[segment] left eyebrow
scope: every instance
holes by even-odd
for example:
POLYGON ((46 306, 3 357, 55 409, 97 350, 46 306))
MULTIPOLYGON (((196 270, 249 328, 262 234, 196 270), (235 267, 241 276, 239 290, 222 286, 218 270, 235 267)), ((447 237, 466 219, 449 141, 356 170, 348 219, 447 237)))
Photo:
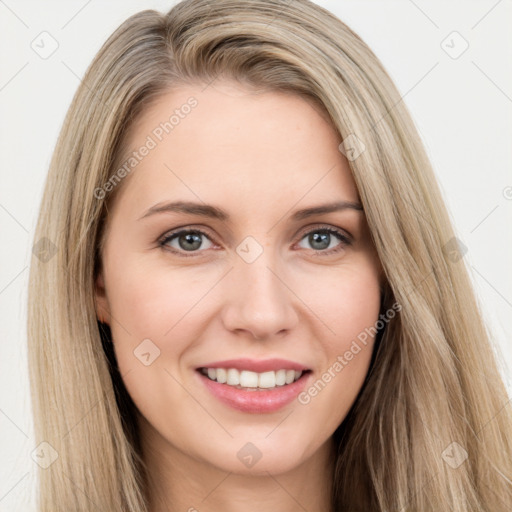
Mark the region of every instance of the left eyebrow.
MULTIPOLYGON (((224 221, 229 221, 230 217, 228 213, 221 209, 212 205, 182 201, 173 202, 159 203, 149 208, 138 220, 140 220, 154 214, 174 212, 203 216, 224 221)), ((299 210, 294 213, 291 218, 295 221, 299 221, 309 217, 348 209, 363 212, 363 208, 361 203, 342 200, 331 203, 315 206, 299 210)))
POLYGON ((343 200, 332 203, 316 206, 296 211, 292 216, 292 220, 299 221, 312 216, 317 215, 325 214, 338 211, 342 211, 347 209, 351 209, 357 211, 363 212, 363 208, 361 204, 357 202, 352 202, 343 200))

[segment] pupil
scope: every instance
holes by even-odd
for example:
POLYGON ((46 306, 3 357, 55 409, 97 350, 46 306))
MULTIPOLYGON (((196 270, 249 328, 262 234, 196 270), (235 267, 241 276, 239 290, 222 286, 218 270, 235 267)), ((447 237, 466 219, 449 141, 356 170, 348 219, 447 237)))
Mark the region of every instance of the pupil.
POLYGON ((180 246, 185 250, 189 250, 198 249, 201 245, 201 241, 200 236, 201 235, 188 233, 188 234, 183 235, 180 237, 180 246), (183 239, 187 241, 185 245, 181 243, 183 239), (192 244, 193 248, 189 245, 187 246, 186 244, 192 244))
POLYGON ((315 233, 312 235, 310 235, 310 242, 313 248, 317 249, 315 250, 323 249, 327 248, 329 246, 330 238, 330 234, 328 233, 315 233), (315 243, 319 243, 318 242, 320 243, 321 247, 315 247, 315 243))

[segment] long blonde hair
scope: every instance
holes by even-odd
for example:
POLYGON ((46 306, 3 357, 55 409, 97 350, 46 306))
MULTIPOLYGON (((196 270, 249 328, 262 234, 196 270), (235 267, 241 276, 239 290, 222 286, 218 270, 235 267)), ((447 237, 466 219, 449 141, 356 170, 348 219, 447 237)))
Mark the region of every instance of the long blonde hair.
POLYGON ((349 162, 387 282, 383 300, 384 309, 397 301, 402 309, 387 325, 374 351, 371 368, 356 401, 334 435, 337 448, 332 501, 334 511, 401 511, 504 512, 512 509, 512 421, 509 401, 464 262, 453 250, 454 232, 427 156, 404 102, 381 63, 359 36, 327 10, 307 0, 185 0, 164 14, 149 10, 132 15, 110 36, 88 69, 67 113, 50 166, 34 240, 47 248, 33 257, 30 271, 28 325, 29 368, 37 444, 46 441, 58 456, 50 466, 39 471, 38 496, 40 512, 107 510, 112 512, 148 510, 147 476, 138 440, 134 409, 94 311, 94 285, 108 206, 115 195, 98 200, 96 192, 116 171, 126 130, 149 103, 178 84, 207 83, 222 76, 262 89, 298 94, 319 104, 342 139, 359 140, 364 151, 349 162))

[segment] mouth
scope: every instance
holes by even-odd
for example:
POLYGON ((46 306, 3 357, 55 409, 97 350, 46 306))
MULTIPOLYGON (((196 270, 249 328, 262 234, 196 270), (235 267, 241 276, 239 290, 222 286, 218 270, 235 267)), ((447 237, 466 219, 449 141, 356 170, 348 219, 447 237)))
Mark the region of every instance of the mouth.
POLYGON ((296 370, 289 368, 281 368, 277 370, 270 370, 263 372, 255 372, 247 370, 239 370, 235 368, 223 368, 201 367, 196 369, 196 374, 211 396, 215 398, 222 404, 243 413, 261 414, 275 412, 292 403, 305 388, 312 377, 312 370, 308 369, 302 370, 296 370))
POLYGON ((299 380, 304 374, 311 373, 311 370, 303 370, 285 369, 273 370, 262 372, 257 372, 246 370, 241 370, 234 368, 210 368, 202 367, 197 369, 202 375, 206 376, 209 380, 232 387, 236 389, 248 391, 259 391, 275 389, 290 385, 299 380))

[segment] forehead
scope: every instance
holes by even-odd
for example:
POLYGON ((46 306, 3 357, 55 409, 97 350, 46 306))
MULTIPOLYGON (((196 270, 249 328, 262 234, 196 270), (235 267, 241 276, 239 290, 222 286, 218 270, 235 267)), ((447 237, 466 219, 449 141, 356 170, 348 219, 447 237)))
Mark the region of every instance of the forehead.
POLYGON ((174 199, 202 201, 210 203, 244 206, 248 212, 258 208, 290 207, 303 199, 304 203, 342 199, 356 201, 358 196, 347 160, 338 149, 341 139, 319 108, 299 95, 273 91, 258 92, 239 84, 215 81, 211 86, 199 85, 182 86, 161 96, 143 111, 133 123, 125 137, 123 165, 131 159, 130 172, 122 184, 121 196, 130 199, 131 206, 141 209, 159 201, 174 199))

